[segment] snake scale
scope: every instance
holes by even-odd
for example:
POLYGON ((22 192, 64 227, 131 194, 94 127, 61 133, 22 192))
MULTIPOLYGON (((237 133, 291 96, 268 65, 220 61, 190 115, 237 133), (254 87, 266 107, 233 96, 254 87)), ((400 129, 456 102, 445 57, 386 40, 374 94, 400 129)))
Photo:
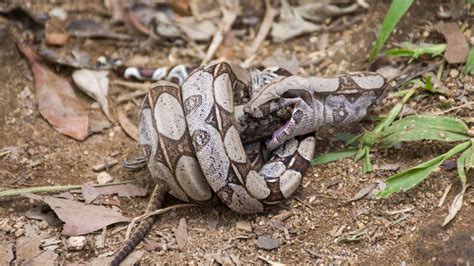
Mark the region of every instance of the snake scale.
MULTIPOLYGON (((231 209, 239 213, 262 213, 265 204, 275 204, 291 197, 298 187, 304 174, 309 166, 315 150, 315 138, 310 134, 327 126, 352 123, 363 118, 369 109, 382 95, 386 82, 383 76, 370 72, 362 72, 323 78, 294 76, 282 68, 269 68, 262 71, 245 69, 234 63, 224 62, 191 70, 183 66, 177 66, 170 69, 141 70, 136 68, 121 68, 119 74, 140 79, 167 79, 175 82, 160 80, 148 93, 141 108, 139 128, 141 145, 145 153, 147 165, 152 177, 166 182, 170 194, 179 199, 206 204, 215 200, 216 196, 231 209), (263 156, 264 152, 255 151, 253 144, 244 145, 241 139, 247 139, 247 144, 267 136, 266 146, 271 155, 263 156), (286 116, 281 114, 282 110, 289 110, 286 116)), ((137 239, 130 240, 124 246, 136 245, 137 239)), ((120 258, 113 260, 118 262, 128 254, 120 253, 120 258)))

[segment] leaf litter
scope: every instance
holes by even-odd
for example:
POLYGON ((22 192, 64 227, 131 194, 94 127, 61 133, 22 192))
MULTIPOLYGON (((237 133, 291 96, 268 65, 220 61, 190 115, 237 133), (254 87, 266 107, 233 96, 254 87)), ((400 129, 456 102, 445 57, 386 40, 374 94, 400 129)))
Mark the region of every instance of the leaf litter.
POLYGON ((42 116, 57 130, 61 133, 79 140, 85 140, 88 135, 88 117, 82 105, 77 98, 75 93, 70 84, 66 79, 53 72, 39 61, 38 54, 27 44, 18 42, 17 46, 29 62, 32 68, 35 84, 35 96, 38 103, 38 109, 42 116))
POLYGON ((62 234, 72 236, 87 234, 101 229, 109 225, 117 223, 130 221, 131 219, 122 215, 116 210, 101 206, 88 205, 75 201, 46 196, 40 196, 33 194, 25 193, 23 196, 36 200, 42 201, 49 205, 59 218, 65 223, 63 227, 62 234))

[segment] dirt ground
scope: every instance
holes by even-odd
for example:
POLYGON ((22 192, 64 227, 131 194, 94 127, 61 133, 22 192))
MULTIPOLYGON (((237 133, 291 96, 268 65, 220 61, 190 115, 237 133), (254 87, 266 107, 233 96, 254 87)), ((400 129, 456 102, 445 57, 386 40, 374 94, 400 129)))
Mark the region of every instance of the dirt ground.
MULTIPOLYGON (((454 197, 462 189, 456 170, 438 170, 418 187, 383 200, 366 199, 345 203, 362 188, 374 181, 381 180, 393 174, 395 170, 382 170, 384 165, 397 164, 404 169, 430 159, 453 146, 422 142, 374 152, 372 158, 376 170, 369 174, 362 174, 361 163, 346 159, 316 167, 311 167, 296 194, 295 199, 268 208, 264 213, 253 215, 240 215, 221 205, 178 209, 161 215, 144 242, 156 244, 154 251, 145 251, 143 242, 136 249, 137 262, 143 265, 156 263, 253 264, 273 263, 298 264, 304 263, 382 265, 473 265, 474 258, 474 189, 467 189, 462 210, 448 226, 442 228, 441 224, 454 197), (184 249, 177 249, 174 233, 182 217, 187 222, 188 243, 184 249), (257 247, 257 238, 268 234, 279 241, 278 248, 266 251, 257 247), (443 206, 437 206, 446 188, 451 185, 451 189, 443 206), (282 222, 273 218, 288 215, 282 222)), ((111 156, 119 161, 141 154, 137 143, 126 135, 117 123, 84 141, 76 141, 57 132, 43 119, 36 108, 31 68, 16 48, 15 41, 25 37, 26 33, 10 20, 0 17, 0 126, 0 149, 13 146, 19 153, 0 157, 0 190, 51 185, 84 184, 97 178, 91 168, 111 156)), ((300 63, 300 72, 309 75, 328 75, 366 69, 370 50, 390 1, 367 1, 371 7, 357 14, 358 20, 336 31, 330 31, 326 55, 322 61, 312 64, 308 55, 317 51, 321 31, 280 43, 266 41, 256 61, 263 59, 280 49, 285 53, 294 54, 300 63)), ((56 261, 62 265, 98 263, 96 258, 109 256, 120 247, 125 235, 125 223, 108 226, 106 230, 86 235, 86 245, 80 250, 70 250, 66 244, 68 237, 61 235, 62 226, 53 226, 25 217, 25 211, 42 204, 22 197, 0 199, 0 243, 13 243, 25 234, 26 226, 30 225, 36 232, 58 240, 58 247, 53 251, 59 256, 56 261), (104 246, 97 246, 97 238, 105 233, 104 246)), ((180 52, 180 47, 164 46, 145 50, 139 49, 136 43, 119 42, 101 39, 72 38, 66 46, 77 46, 94 58, 105 53, 128 61, 138 57, 146 59, 147 66, 200 63, 180 52)), ((391 38, 389 44, 405 41, 442 42, 442 36, 426 30, 440 19, 435 15, 443 1, 416 1, 391 38)), ((83 10, 76 13, 69 12, 71 17, 98 17, 96 6, 102 7, 101 1, 76 2, 72 1, 16 1, 10 1, 36 12, 48 12, 54 7, 62 7, 68 10, 83 10)), ((474 78, 456 74, 462 72, 462 65, 445 65, 443 81, 455 95, 460 93, 460 83, 466 88, 474 86, 474 78)), ((128 218, 142 214, 147 203, 147 197, 120 198, 116 196, 106 196, 119 203, 118 207, 128 218)), ((132 172, 117 165, 106 171, 116 180, 135 180, 142 185, 150 184, 148 171, 144 169, 132 172)), ((126 110, 131 121, 137 124, 139 108, 135 102, 116 103, 117 98, 124 90, 111 85, 109 95, 113 108, 126 110)), ((416 114, 438 111, 441 99, 438 95, 409 103, 416 114)), ((318 154, 343 147, 330 132, 318 132, 318 154)), ((93 101, 80 91, 76 90, 91 119, 105 120, 99 109, 92 107, 93 101)), ((389 99, 382 102, 373 112, 377 115, 385 114, 397 99, 389 99)), ((474 110, 463 108, 448 114, 462 118, 473 118, 474 110)), ((251 42, 244 38, 235 47, 235 60, 242 60, 240 51, 251 42)), ((373 122, 365 121, 350 128, 350 132, 360 132, 373 126, 373 122)), ((468 23, 472 41, 474 20, 470 16, 450 20, 468 23)), ((169 206, 180 202, 169 197, 164 205, 169 206)), ((474 100, 472 93, 467 96, 468 101, 474 100)), ((62 74, 67 75, 69 70, 62 69, 62 74)), ((120 78, 110 74, 112 81, 120 78)))

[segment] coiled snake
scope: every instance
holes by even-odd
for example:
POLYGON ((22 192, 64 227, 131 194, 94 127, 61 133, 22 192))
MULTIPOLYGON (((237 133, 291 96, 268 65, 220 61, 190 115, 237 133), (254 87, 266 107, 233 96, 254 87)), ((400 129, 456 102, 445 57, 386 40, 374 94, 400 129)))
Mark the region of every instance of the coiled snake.
POLYGON ((159 81, 146 97, 142 106, 139 125, 140 143, 144 150, 148 168, 153 178, 164 180, 169 188, 169 193, 182 200, 204 203, 212 200, 215 195, 230 208, 239 213, 256 213, 264 211, 264 204, 274 204, 291 197, 299 185, 315 151, 315 137, 307 134, 329 125, 350 123, 362 119, 380 96, 386 83, 380 74, 366 72, 323 78, 292 76, 288 72, 278 68, 272 68, 262 71, 245 69, 236 64, 224 62, 196 69, 187 77, 189 69, 177 66, 169 71, 149 71, 143 75, 137 68, 121 69, 122 74, 139 78, 163 78, 175 80, 182 86, 166 81, 159 81), (269 148, 274 149, 262 166, 262 152, 246 152, 241 139, 255 139, 268 135, 272 136, 266 143, 269 148), (275 114, 289 108, 291 115, 284 118, 275 114), (265 123, 274 127, 261 128, 265 123), (241 113, 242 109, 248 114, 241 113))

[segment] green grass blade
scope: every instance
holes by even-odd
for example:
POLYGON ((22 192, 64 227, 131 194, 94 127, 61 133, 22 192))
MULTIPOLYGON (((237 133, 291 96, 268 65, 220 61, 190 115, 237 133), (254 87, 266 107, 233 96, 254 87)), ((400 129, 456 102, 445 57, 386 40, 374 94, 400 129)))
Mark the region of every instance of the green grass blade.
POLYGON ((474 169, 474 139, 471 139, 471 145, 469 149, 467 151, 466 157, 465 161, 464 166, 467 172, 468 171, 471 169, 474 169))
POLYGON ((336 139, 343 142, 347 144, 352 139, 356 136, 355 135, 347 132, 338 132, 340 133, 336 133, 335 136, 336 139))
POLYGON ((364 151, 363 164, 363 172, 366 173, 372 172, 373 168, 370 158, 370 147, 364 147, 364 151))
POLYGON ((392 49, 385 52, 386 55, 402 57, 411 57, 412 59, 416 59, 425 54, 429 55, 433 57, 441 55, 446 49, 446 44, 430 44, 426 43, 416 44, 405 42, 401 44, 401 48, 392 49))
POLYGON ((404 141, 436 140, 446 142, 461 141, 471 139, 468 135, 468 128, 462 120, 449 117, 425 116, 409 116, 394 122, 382 132, 383 134, 378 141, 381 145, 386 147, 404 141))
POLYGON ((445 116, 439 117, 441 116, 418 115, 414 115, 406 117, 394 122, 388 127, 384 129, 384 134, 391 134, 402 131, 406 130, 423 129, 430 129, 442 131, 446 131, 456 133, 463 134, 467 136, 469 128, 467 126, 462 120, 455 118, 445 116))
POLYGON ((398 143, 403 142, 409 142, 425 140, 432 140, 446 142, 453 142, 469 140, 468 136, 462 134, 446 131, 442 131, 430 129, 414 129, 401 132, 397 132, 389 135, 385 137, 379 142, 382 147, 390 147, 398 143))
POLYGON ((352 156, 357 153, 357 149, 353 148, 349 149, 348 149, 327 153, 319 156, 315 158, 311 161, 311 165, 319 165, 334 161, 351 156, 352 156))
POLYGON ((389 9, 383 21, 382 26, 375 44, 372 50, 369 58, 369 62, 372 62, 376 57, 382 48, 391 33, 400 19, 406 12, 413 2, 413 0, 393 0, 389 9))
POLYGON ((459 153, 467 149, 471 144, 470 142, 465 142, 455 146, 447 152, 441 155, 423 163, 414 167, 394 175, 385 180, 386 185, 387 185, 385 189, 377 194, 377 197, 384 198, 389 196, 394 193, 402 191, 406 191, 412 188, 417 185, 425 179, 438 167, 442 164, 442 162, 459 153))
POLYGON ((463 71, 465 75, 474 74, 474 47, 472 47, 469 56, 463 71))
POLYGON ((469 154, 470 149, 466 149, 462 154, 457 160, 457 166, 458 174, 462 184, 463 190, 466 186, 466 177, 465 166, 465 162, 468 152, 469 154))

